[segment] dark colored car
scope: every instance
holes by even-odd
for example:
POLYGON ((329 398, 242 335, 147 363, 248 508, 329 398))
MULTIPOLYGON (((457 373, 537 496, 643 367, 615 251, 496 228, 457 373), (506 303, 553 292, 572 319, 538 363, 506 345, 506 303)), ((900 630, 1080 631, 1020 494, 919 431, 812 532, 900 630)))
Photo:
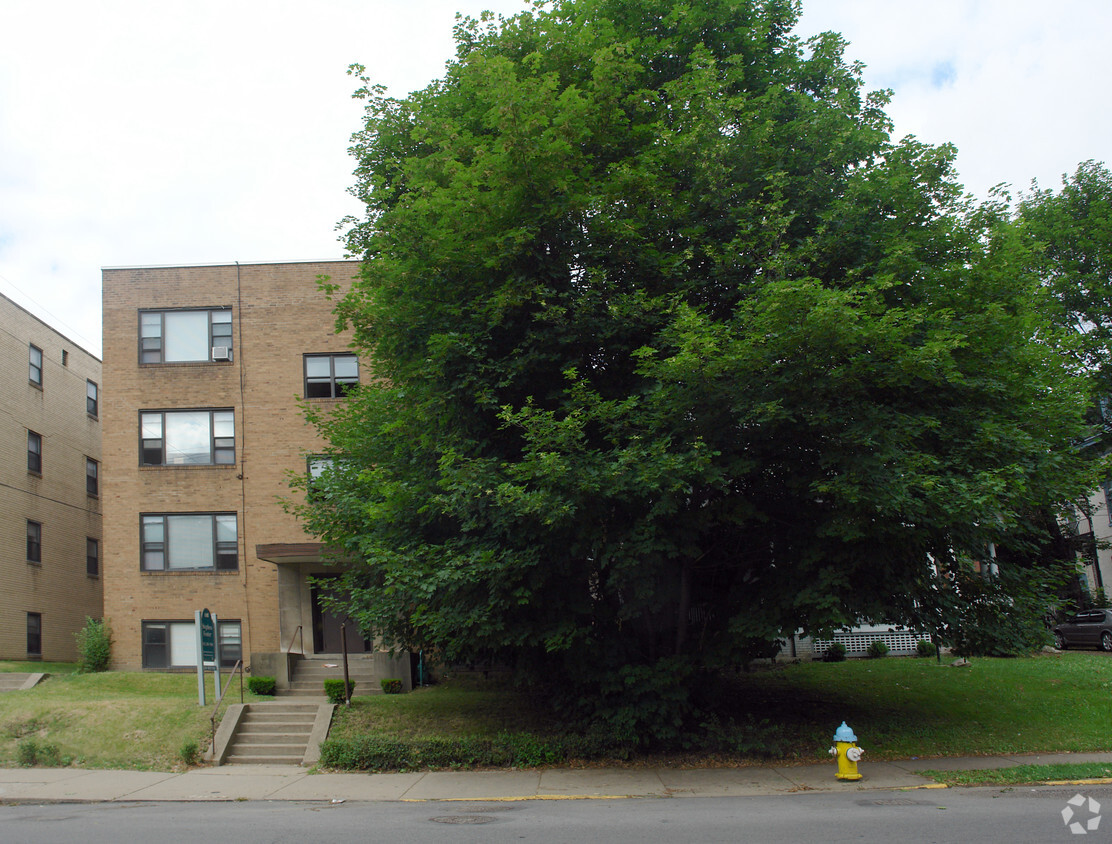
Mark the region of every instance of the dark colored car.
POLYGON ((1112 651, 1112 611, 1104 608, 1082 612, 1053 628, 1055 643, 1060 650, 1069 647, 1098 647, 1105 651, 1112 651))

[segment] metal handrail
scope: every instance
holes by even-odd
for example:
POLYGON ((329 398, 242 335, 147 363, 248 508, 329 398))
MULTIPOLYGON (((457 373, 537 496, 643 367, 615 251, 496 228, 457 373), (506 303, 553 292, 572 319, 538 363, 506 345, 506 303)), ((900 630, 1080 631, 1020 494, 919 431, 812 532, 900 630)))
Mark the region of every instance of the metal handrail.
POLYGON ((217 689, 220 693, 210 719, 211 729, 210 742, 210 746, 215 754, 215 743, 216 721, 220 705, 229 687, 234 676, 238 673, 240 680, 240 691, 241 705, 244 701, 243 682, 243 667, 242 660, 237 660, 222 691, 217 689))
POLYGON ((304 648, 302 632, 302 625, 298 625, 294 633, 291 637, 291 640, 286 650, 286 654, 289 655, 292 651, 293 643, 295 638, 299 639, 300 651, 304 655, 304 648))

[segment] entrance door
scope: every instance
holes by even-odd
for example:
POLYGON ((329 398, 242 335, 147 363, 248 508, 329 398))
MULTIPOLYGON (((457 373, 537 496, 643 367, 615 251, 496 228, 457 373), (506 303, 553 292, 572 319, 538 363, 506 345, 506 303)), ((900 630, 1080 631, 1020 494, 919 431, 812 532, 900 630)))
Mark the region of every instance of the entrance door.
POLYGON ((313 640, 314 654, 338 654, 342 652, 341 625, 346 625, 347 650, 352 653, 370 652, 370 642, 362 637, 355 621, 345 614, 338 615, 323 606, 322 597, 341 594, 338 586, 326 582, 336 577, 315 576, 311 589, 313 621, 313 640))

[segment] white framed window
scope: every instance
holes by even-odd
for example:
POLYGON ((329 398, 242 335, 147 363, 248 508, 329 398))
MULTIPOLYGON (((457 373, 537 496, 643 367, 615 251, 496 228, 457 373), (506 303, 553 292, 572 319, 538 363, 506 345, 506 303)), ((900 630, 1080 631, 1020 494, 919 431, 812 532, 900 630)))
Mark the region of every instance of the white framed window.
POLYGON ((141 442, 140 447, 140 465, 157 466, 202 465, 231 465, 235 463, 234 415, 233 410, 184 410, 180 411, 140 411, 141 442))
POLYGON ((140 311, 140 336, 139 361, 144 364, 202 362, 232 359, 232 310, 224 308, 140 311))
POLYGON ((42 451, 43 447, 42 436, 36 432, 28 430, 28 471, 37 474, 42 474, 42 451))
POLYGON ((238 543, 237 514, 231 513, 169 514, 162 513, 140 515, 141 545, 141 570, 146 571, 238 571, 238 543))
MULTIPOLYGON (((195 667, 197 658, 195 625, 193 621, 146 621, 142 621, 142 663, 144 669, 161 669, 195 667)), ((242 633, 240 620, 218 620, 217 640, 218 659, 221 666, 231 668, 242 656, 242 633)))
POLYGON ((41 349, 32 344, 29 347, 29 382, 34 385, 39 387, 43 387, 43 354, 41 349))
POLYGON ((99 494, 99 462, 91 458, 86 457, 86 480, 87 494, 96 498, 99 494))

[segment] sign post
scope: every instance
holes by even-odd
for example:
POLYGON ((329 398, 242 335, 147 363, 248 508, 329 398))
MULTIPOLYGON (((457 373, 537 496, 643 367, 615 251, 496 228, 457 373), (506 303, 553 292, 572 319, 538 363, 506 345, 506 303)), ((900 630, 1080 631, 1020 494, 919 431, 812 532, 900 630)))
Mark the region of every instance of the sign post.
POLYGON ((198 696, 200 707, 206 704, 204 677, 205 668, 211 666, 214 674, 214 694, 219 695, 220 682, 219 669, 219 663, 217 657, 217 631, 218 619, 206 608, 200 611, 195 611, 195 624, 197 643, 198 696))

